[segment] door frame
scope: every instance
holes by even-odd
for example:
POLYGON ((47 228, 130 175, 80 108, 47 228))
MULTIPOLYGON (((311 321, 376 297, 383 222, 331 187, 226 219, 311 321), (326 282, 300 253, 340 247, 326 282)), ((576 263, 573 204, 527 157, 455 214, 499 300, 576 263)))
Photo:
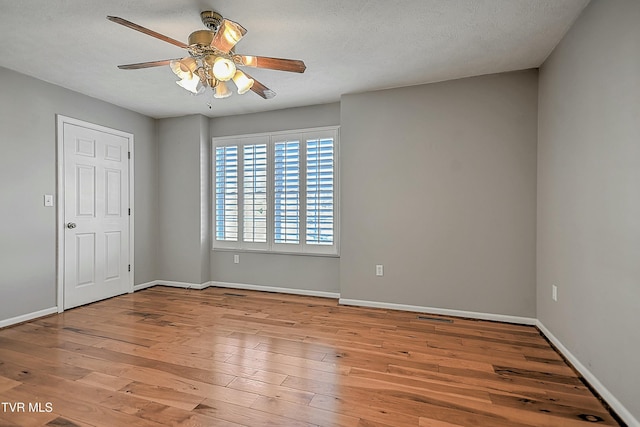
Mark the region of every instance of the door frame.
POLYGON ((57 206, 56 215, 56 254, 57 264, 56 268, 57 310, 61 314, 64 310, 64 269, 65 261, 64 257, 65 213, 64 162, 64 124, 70 124, 91 129, 97 131, 117 135, 127 139, 129 155, 128 174, 129 179, 128 198, 129 208, 131 212, 129 216, 129 256, 128 263, 131 267, 129 277, 129 293, 134 292, 134 217, 135 213, 134 202, 134 135, 130 133, 103 126, 62 115, 56 114, 57 137, 56 184, 56 202, 57 206))

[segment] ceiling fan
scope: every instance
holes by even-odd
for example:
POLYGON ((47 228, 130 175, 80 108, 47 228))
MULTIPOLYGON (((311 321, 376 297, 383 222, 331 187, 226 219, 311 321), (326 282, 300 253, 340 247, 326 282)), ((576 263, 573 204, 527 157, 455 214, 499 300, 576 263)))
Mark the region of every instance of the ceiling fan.
POLYGON ((233 80, 240 95, 250 90, 265 99, 269 99, 275 97, 275 92, 268 88, 245 72, 241 71, 238 67, 251 67, 301 73, 305 71, 306 65, 300 60, 236 54, 234 48, 246 33, 246 29, 236 22, 224 18, 216 11, 203 11, 200 15, 203 23, 209 30, 198 30, 190 33, 187 44, 156 32, 119 17, 107 16, 109 20, 184 49, 190 54, 183 58, 119 65, 118 69, 131 70, 169 65, 174 73, 181 79, 175 83, 196 95, 204 93, 207 88, 212 88, 214 98, 226 98, 232 94, 226 83, 233 80))

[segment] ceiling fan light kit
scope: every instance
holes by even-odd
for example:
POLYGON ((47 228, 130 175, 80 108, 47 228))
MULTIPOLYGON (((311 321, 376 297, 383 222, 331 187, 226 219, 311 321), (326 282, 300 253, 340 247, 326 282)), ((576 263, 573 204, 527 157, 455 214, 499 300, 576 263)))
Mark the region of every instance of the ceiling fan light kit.
POLYGON ((303 61, 297 60, 236 54, 233 49, 248 31, 239 24, 224 18, 216 11, 202 11, 201 19, 207 30, 198 30, 191 33, 186 44, 121 18, 112 16, 106 17, 111 21, 175 45, 186 50, 190 55, 180 59, 173 59, 122 65, 117 67, 126 70, 138 69, 169 65, 173 73, 180 79, 175 83, 195 95, 205 93, 209 87, 214 97, 219 99, 229 97, 232 93, 227 84, 230 80, 235 84, 238 94, 244 94, 250 90, 267 100, 275 96, 274 92, 238 68, 243 67, 261 68, 291 72, 304 73, 306 66, 303 61))

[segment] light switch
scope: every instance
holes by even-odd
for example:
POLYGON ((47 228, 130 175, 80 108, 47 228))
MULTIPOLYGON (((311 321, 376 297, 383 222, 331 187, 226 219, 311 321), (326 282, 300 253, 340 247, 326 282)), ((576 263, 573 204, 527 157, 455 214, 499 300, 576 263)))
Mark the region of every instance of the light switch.
POLYGON ((44 206, 49 207, 50 207, 54 206, 54 202, 53 195, 44 194, 44 206))

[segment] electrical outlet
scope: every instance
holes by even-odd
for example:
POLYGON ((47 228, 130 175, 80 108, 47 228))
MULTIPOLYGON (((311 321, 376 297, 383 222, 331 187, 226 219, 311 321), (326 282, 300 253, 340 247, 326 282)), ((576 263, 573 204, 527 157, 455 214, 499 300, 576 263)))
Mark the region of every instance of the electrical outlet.
POLYGON ((383 276, 383 265, 376 265, 376 276, 383 276))
POLYGON ((558 298, 557 292, 558 294, 558 289, 556 285, 552 285, 552 300, 556 302, 557 302, 558 298))
POLYGON ((234 256, 233 260, 234 264, 238 264, 240 261, 239 256, 238 254, 234 254, 234 256))

